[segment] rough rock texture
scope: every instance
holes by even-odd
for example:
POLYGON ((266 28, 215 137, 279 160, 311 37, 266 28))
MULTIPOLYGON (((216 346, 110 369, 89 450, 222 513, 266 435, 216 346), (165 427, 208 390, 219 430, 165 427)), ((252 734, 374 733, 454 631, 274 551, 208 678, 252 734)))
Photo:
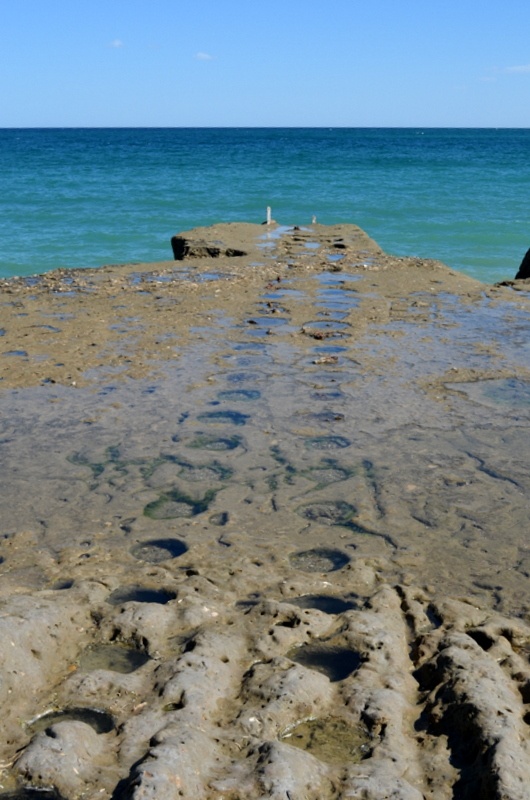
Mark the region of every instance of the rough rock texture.
POLYGON ((43 592, 37 597, 17 596, 3 606, 0 621, 0 640, 2 644, 2 652, 0 656, 0 701, 2 705, 2 724, 3 734, 0 749, 0 758, 12 752, 12 746, 20 734, 20 720, 31 717, 59 676, 63 676, 75 660, 80 644, 88 641, 92 623, 89 604, 97 598, 97 590, 90 588, 89 592, 81 590, 76 597, 66 598, 55 592, 43 592))
MULTIPOLYGON (((112 714, 116 725, 107 733, 88 719, 57 721, 19 741, 12 774, 37 787, 53 787, 68 800, 81 797, 148 798, 300 798, 362 797, 368 800, 390 797, 400 800, 472 798, 523 800, 530 781, 530 739, 528 735, 530 692, 530 627, 459 601, 435 601, 413 587, 382 585, 357 608, 335 615, 290 604, 289 597, 237 609, 237 593, 225 584, 219 616, 190 629, 176 599, 162 609, 171 611, 173 628, 157 641, 163 652, 143 667, 125 676, 104 669, 88 673, 58 669, 50 698, 56 708, 104 709, 112 714), (344 648, 359 656, 358 664, 349 675, 336 681, 326 659, 306 667, 295 659, 308 643, 320 642, 321 653, 336 652, 339 639, 344 648), (320 721, 330 741, 308 739, 301 749, 290 744, 293 730, 304 720, 320 721), (347 752, 339 747, 346 730, 361 732, 360 745, 347 752), (331 719, 346 727, 335 742, 331 719)), ((139 630, 128 620, 126 640, 139 643, 146 633, 138 617, 139 630)), ((101 619, 92 635, 100 639, 108 619, 100 604, 101 619)), ((54 633, 50 630, 40 638, 45 647, 52 643, 54 633)), ((3 671, 11 667, 10 650, 3 658, 3 671)), ((19 693, 26 679, 20 674, 15 690, 19 693)), ((194 577, 180 579, 184 594, 189 583, 194 577)))
POLYGON ((527 355, 528 301, 523 291, 486 287, 433 261, 390 257, 355 226, 296 228, 227 225, 179 235, 192 249, 182 262, 78 271, 0 282, 3 333, 0 366, 0 464, 2 471, 0 577, 1 792, 25 786, 63 800, 192 800, 338 800, 342 798, 413 800, 522 800, 530 784, 530 629, 528 529, 530 486, 527 445, 530 374, 527 355), (214 261, 203 242, 220 247, 214 261), (229 258, 231 249, 250 254, 229 258))
POLYGON ((232 257, 237 257, 248 255, 245 251, 230 247, 224 248, 218 244, 199 240, 190 240, 182 236, 177 235, 172 237, 171 244, 175 260, 183 260, 186 258, 217 258, 221 256, 232 257))

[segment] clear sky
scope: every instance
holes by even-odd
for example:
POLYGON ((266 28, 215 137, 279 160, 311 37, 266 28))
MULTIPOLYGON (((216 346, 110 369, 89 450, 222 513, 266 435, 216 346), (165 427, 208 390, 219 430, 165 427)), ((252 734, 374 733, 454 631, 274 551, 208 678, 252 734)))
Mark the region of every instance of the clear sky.
POLYGON ((0 127, 73 126, 443 126, 530 127, 530 0, 224 0, 0 0, 0 127))

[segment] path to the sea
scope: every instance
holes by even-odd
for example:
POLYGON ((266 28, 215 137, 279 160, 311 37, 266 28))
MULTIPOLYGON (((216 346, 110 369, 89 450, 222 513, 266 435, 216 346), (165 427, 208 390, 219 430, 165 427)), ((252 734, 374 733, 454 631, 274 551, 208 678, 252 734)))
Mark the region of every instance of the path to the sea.
POLYGON ((0 784, 9 798, 34 796, 19 787, 44 789, 41 798, 216 798, 404 798, 525 798, 530 779, 529 496, 530 360, 528 287, 486 287, 433 261, 389 257, 355 225, 289 227, 229 224, 183 234, 176 247, 183 261, 52 273, 32 279, 5 281, 0 285, 0 456, 2 468, 0 593, 2 736, 0 784))

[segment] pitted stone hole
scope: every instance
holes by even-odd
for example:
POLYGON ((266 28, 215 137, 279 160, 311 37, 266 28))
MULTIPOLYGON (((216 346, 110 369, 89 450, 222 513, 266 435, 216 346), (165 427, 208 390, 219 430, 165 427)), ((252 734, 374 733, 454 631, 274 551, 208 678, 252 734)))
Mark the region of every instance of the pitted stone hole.
POLYGON ((530 680, 529 680, 519 686, 519 690, 523 704, 528 705, 530 702, 530 680))
POLYGON ((229 512, 221 512, 214 514, 209 517, 209 522, 214 525, 224 527, 229 521, 229 512))
POLYGON ((303 324, 301 328, 301 332, 316 339, 331 338, 336 338, 344 335, 350 327, 349 323, 334 319, 321 319, 309 321, 303 324))
POLYGON ((332 764, 344 764, 359 763, 371 755, 370 734, 362 724, 357 724, 338 718, 329 717, 324 719, 307 720, 284 732, 280 737, 281 741, 308 752, 319 760, 332 764))
POLYGON ((523 720, 525 724, 530 726, 530 711, 523 716, 523 720))
POLYGON ((91 671, 101 669, 115 672, 123 674, 128 674, 134 672, 150 660, 148 655, 132 648, 115 644, 100 644, 88 647, 82 654, 79 660, 79 669, 82 671, 91 671))
POLYGON ((55 583, 51 588, 57 591, 63 591, 72 588, 74 584, 74 580, 63 580, 55 583))
POLYGON ((341 400, 345 399, 345 395, 341 391, 337 389, 333 389, 331 390, 319 390, 314 392, 310 394, 311 399, 319 401, 341 400))
MULTIPOLYGON (((439 667, 436 663, 426 662, 412 673, 414 678, 417 682, 420 689, 424 692, 429 692, 435 689, 442 682, 443 677, 439 667)), ((419 730, 423 729, 420 724, 419 730)))
POLYGON ((274 316, 257 316, 253 318, 247 320, 247 324, 251 324, 260 327, 271 327, 285 325, 290 321, 289 318, 283 317, 277 314, 274 316))
POLYGON ((477 629, 478 630, 468 630, 467 633, 484 651, 488 651, 494 643, 494 641, 488 634, 481 630, 477 629))
POLYGON ((218 437, 201 434, 197 434, 195 438, 185 446, 192 448, 202 449, 219 452, 233 450, 242 445, 242 439, 238 436, 230 436, 218 437))
POLYGON ((350 562, 350 558, 344 553, 338 549, 326 548, 317 548, 309 550, 293 553, 289 556, 290 565, 295 568, 305 572, 328 572, 337 571, 343 568, 350 562))
POLYGON ((176 558, 188 551, 188 547, 183 541, 176 539, 160 539, 140 543, 131 548, 131 553, 136 559, 151 563, 160 563, 164 561, 176 558))
MULTIPOLYGON (((351 441, 342 436, 336 435, 331 435, 327 436, 320 436, 307 438, 304 443, 308 449, 320 450, 324 451, 338 449, 343 449, 348 447, 351 445, 351 441)), ((326 399, 325 396, 319 399, 326 399)))
POLYGON ((164 605, 175 599, 177 595, 173 592, 161 589, 155 589, 139 586, 129 586, 116 589, 110 594, 106 602, 112 605, 116 606, 124 604, 128 602, 153 603, 164 605))
POLYGON ((436 629, 440 628, 443 623, 443 619, 433 604, 429 604, 426 609, 426 615, 433 628, 436 629))
POLYGON ((345 480, 350 477, 351 472, 332 463, 328 463, 312 468, 308 472, 308 477, 319 484, 324 485, 345 480))
POLYGON ((312 414, 312 418, 319 423, 326 424, 343 421, 345 417, 343 413, 336 412, 330 409, 325 410, 312 414))
POLYGON ((251 402, 257 400, 261 397, 261 392, 256 389, 235 389, 233 390, 227 390, 219 392, 217 396, 220 401, 237 402, 251 402))
MULTIPOLYGON (((301 622, 300 618, 296 614, 292 614, 292 615, 285 618, 275 623, 274 622, 275 626, 280 627, 292 628, 293 629, 299 626, 301 622)), ((268 633, 272 634, 274 633, 274 629, 268 633)))
POLYGON ((242 611, 246 614, 250 613, 250 611, 258 605, 259 600, 247 599, 249 600, 243 600, 235 602, 235 608, 242 611))
MULTIPOLYGON (((183 492, 176 488, 161 493, 159 497, 145 506, 143 511, 144 515, 152 519, 169 519, 185 517, 193 517, 205 512, 216 495, 218 490, 210 489, 204 493, 203 497, 191 496, 183 492)), ((219 474, 216 470, 216 478, 219 474)))
POLYGON ((287 653, 287 658, 303 666, 317 671, 327 676, 332 683, 342 681, 358 669, 361 663, 361 658, 358 653, 346 647, 336 646, 325 643, 313 643, 294 648, 287 653))
POLYGON ((38 717, 30 722, 28 726, 33 733, 44 731, 48 728, 60 722, 70 722, 75 721, 82 722, 90 726, 99 734, 104 734, 113 731, 115 727, 114 719, 108 712, 93 708, 77 707, 54 711, 50 711, 38 717))
POLYGON ((262 377, 259 373, 247 372, 241 371, 243 372, 236 372, 228 374, 226 378, 228 382, 234 384, 238 384, 243 383, 249 381, 249 382, 258 381, 262 377))
POLYGON ((244 426, 249 418, 250 418, 248 414, 244 414, 234 410, 224 410, 222 411, 206 412, 198 415, 198 420, 208 423, 219 424, 232 424, 238 426, 244 426))
POLYGON ((333 309, 334 318, 338 320, 344 320, 348 315, 347 311, 341 311, 340 309, 344 307, 343 304, 335 304, 332 302, 328 303, 319 303, 317 307, 325 310, 317 312, 319 317, 328 317, 331 310, 333 309), (338 311, 335 309, 339 309, 338 311))
POLYGON ((186 703, 185 692, 182 692, 181 697, 177 701, 169 703, 163 706, 162 710, 166 713, 182 710, 186 707, 186 703))
POLYGON ((355 599, 345 599, 330 595, 319 594, 315 595, 306 595, 295 598, 289 598, 286 602, 303 609, 315 609, 331 615, 340 614, 350 610, 359 609, 359 602, 355 599))
MULTIPOLYGON (((238 342, 232 345, 235 351, 243 351, 247 350, 262 351, 265 349, 265 345, 261 343, 251 342, 246 342, 238 342)), ((272 297, 276 298, 276 295, 272 295, 272 297)))

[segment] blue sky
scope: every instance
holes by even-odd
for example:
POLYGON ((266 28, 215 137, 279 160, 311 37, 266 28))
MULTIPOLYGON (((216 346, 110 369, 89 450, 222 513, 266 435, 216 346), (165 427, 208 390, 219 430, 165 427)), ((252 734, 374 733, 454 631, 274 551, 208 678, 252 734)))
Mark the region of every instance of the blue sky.
POLYGON ((387 0, 81 0, 0 0, 0 127, 73 126, 451 126, 530 127, 530 0, 387 0))

